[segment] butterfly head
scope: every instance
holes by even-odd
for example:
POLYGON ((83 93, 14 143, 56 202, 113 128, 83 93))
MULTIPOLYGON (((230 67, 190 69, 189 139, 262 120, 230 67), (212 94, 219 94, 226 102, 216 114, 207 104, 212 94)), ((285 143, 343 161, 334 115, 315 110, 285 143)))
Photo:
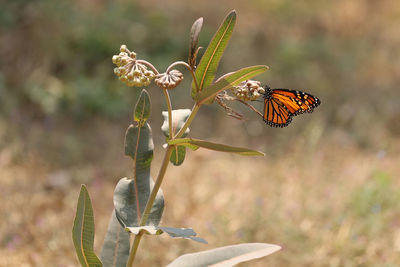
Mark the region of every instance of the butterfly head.
POLYGON ((264 94, 264 98, 269 98, 267 97, 271 96, 272 90, 269 85, 265 85, 264 87, 265 91, 264 94))

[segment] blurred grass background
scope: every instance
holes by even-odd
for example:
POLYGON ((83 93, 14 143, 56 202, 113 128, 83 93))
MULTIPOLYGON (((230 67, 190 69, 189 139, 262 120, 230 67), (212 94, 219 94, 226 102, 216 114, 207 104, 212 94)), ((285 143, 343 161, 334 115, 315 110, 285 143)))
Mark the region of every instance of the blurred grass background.
MULTIPOLYGON (((71 231, 80 183, 87 184, 95 208, 96 236, 96 251, 100 251, 112 207, 112 192, 119 178, 131 175, 131 162, 123 154, 123 139, 139 89, 125 87, 113 74, 112 55, 117 54, 120 45, 124 44, 162 71, 173 61, 187 59, 189 30, 195 19, 202 16, 205 20, 199 43, 205 47, 227 13, 234 8, 238 13, 237 26, 220 65, 219 75, 250 65, 267 64, 271 69, 258 78, 272 87, 302 89, 321 98, 322 104, 313 114, 296 117, 290 127, 279 129, 270 128, 255 114, 239 106, 234 106, 246 114, 247 121, 237 121, 229 117, 215 104, 202 109, 191 128, 192 136, 239 146, 246 146, 266 152, 264 158, 248 158, 201 150, 189 153, 182 167, 169 167, 163 188, 166 201, 163 225, 192 228, 210 243, 206 246, 183 240, 171 240, 164 236, 145 238, 139 251, 138 262, 140 266, 163 266, 181 254, 242 242, 265 242, 283 245, 282 251, 243 266, 396 266, 400 263, 400 196, 398 174, 400 170, 400 97, 400 4, 395 1, 340 0, 334 1, 234 0, 190 2, 181 0, 165 1, 148 0, 144 1, 85 1, 16 0, 0 2, 0 218, 0 266, 78 266, 71 238, 71 231)), ((157 172, 162 153, 161 111, 166 109, 159 89, 151 85, 148 90, 152 98, 153 110, 151 121, 156 148, 153 175, 157 172)), ((174 108, 191 108, 189 75, 185 72, 185 82, 171 93, 174 108)))

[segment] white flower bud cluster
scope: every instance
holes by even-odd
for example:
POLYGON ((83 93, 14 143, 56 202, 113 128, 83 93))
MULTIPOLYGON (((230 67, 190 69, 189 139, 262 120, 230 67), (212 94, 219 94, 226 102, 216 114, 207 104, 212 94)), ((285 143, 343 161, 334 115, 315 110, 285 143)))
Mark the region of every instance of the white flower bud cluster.
POLYGON ((242 100, 245 101, 251 101, 255 100, 261 96, 265 93, 265 89, 261 86, 261 82, 253 80, 247 80, 234 87, 234 93, 237 98, 242 100))
POLYGON ((155 75, 152 71, 147 69, 147 67, 143 64, 136 62, 136 53, 129 51, 126 45, 121 45, 120 49, 120 53, 118 55, 114 55, 112 59, 113 63, 118 66, 114 69, 114 73, 118 76, 121 81, 125 83, 129 86, 134 86, 138 87, 143 86, 148 86, 155 75))

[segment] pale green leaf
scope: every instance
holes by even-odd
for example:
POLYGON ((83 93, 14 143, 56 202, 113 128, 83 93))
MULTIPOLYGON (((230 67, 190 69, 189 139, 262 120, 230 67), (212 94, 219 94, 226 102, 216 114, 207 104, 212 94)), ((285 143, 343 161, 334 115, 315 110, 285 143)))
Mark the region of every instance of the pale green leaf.
MULTIPOLYGON (((178 109, 176 110, 172 110, 172 129, 175 134, 183 127, 186 121, 190 115, 192 110, 188 109, 178 109)), ((169 118, 168 111, 163 111, 162 114, 164 121, 162 126, 161 129, 165 136, 169 138, 169 118)), ((188 133, 189 135, 190 130, 191 129, 187 128, 184 134, 185 137, 188 133)))
POLYGON ((172 140, 168 141, 169 146, 170 145, 186 145, 188 144, 193 145, 204 148, 217 151, 224 152, 234 153, 247 156, 264 156, 265 154, 261 152, 246 148, 236 147, 220 144, 210 142, 198 139, 190 138, 179 138, 172 140))
POLYGON ((197 234, 193 229, 189 228, 179 228, 169 227, 147 226, 143 226, 141 227, 127 227, 126 230, 135 235, 142 234, 155 235, 159 235, 163 233, 167 233, 170 237, 177 238, 183 238, 192 240, 198 242, 207 244, 207 241, 202 238, 196 236, 197 234))
MULTIPOLYGON (((210 42, 196 69, 195 74, 196 79, 199 87, 199 91, 211 84, 214 79, 217 68, 224 51, 230 39, 236 20, 236 11, 232 10, 227 16, 224 21, 219 28, 210 42)), ((192 97, 195 98, 197 91, 195 84, 193 80, 192 89, 192 97)))
POLYGON ((137 125, 130 125, 127 130, 125 136, 125 155, 129 156, 135 161, 134 163, 136 172, 146 172, 150 167, 151 162, 153 158, 153 154, 154 144, 152 138, 152 134, 150 126, 148 123, 145 123, 141 128, 137 125))
POLYGON ((191 29, 190 33, 189 48, 189 52, 188 63, 194 70, 196 63, 196 59, 198 51, 198 41, 203 22, 203 18, 201 17, 194 22, 191 29))
POLYGON ((244 68, 231 73, 227 75, 215 83, 205 88, 199 93, 195 99, 199 104, 208 103, 214 99, 216 95, 220 92, 231 88, 246 80, 253 78, 253 77, 262 73, 268 70, 268 66, 262 65, 253 66, 244 68))
POLYGON ((83 267, 101 267, 102 263, 101 262, 94 252, 93 247, 95 231, 93 212, 90 197, 86 188, 83 184, 81 188, 78 200, 76 214, 72 231, 72 235, 74 244, 78 258, 80 262, 83 267))
POLYGON ((143 89, 134 109, 134 121, 138 122, 138 123, 142 124, 149 118, 151 110, 151 107, 150 98, 147 91, 143 89))
POLYGON ((242 244, 217 248, 200 252, 182 255, 166 266, 169 267, 203 267, 207 266, 220 267, 228 267, 233 266, 239 263, 248 261, 266 256, 271 254, 281 249, 281 247, 276 245, 261 243, 246 243, 242 244))
POLYGON ((115 210, 113 211, 109 224, 103 247, 101 254, 101 259, 104 267, 125 267, 129 256, 130 250, 130 234, 127 232, 125 230, 116 217, 115 210))
MULTIPOLYGON (((133 159, 133 164, 134 174, 133 178, 122 178, 118 183, 114 192, 114 205, 116 212, 116 217, 124 227, 129 226, 138 226, 143 215, 149 196, 154 184, 150 174, 150 167, 153 157, 153 151, 154 145, 151 133, 150 124, 146 123, 141 127, 138 125, 130 125, 126 133, 125 142, 125 154, 129 156, 133 159)), ((156 225, 160 222, 164 207, 164 200, 161 188, 157 194, 148 218, 146 224, 156 225)))
POLYGON ((186 147, 184 146, 175 146, 173 150, 170 158, 170 162, 174 164, 172 165, 178 166, 182 164, 185 158, 186 152, 186 147))
MULTIPOLYGON (((135 182, 133 179, 121 178, 117 185, 114 192, 114 204, 117 218, 124 227, 134 227, 139 226, 141 218, 149 197, 151 191, 154 185, 154 183, 150 175, 150 171, 143 173, 137 176, 137 193, 136 195, 135 182)), ((161 188, 158 192, 147 220, 145 225, 158 225, 161 219, 164 207, 164 197, 161 188)))

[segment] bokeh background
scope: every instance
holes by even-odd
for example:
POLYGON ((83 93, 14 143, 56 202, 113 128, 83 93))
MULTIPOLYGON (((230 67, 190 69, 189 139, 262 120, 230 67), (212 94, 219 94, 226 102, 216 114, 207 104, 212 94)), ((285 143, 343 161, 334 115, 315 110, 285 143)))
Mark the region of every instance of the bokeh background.
MULTIPOLYGON (((80 184, 85 183, 91 195, 95 214, 96 232, 95 249, 100 252, 111 212, 113 188, 119 179, 131 175, 131 162, 123 153, 124 132, 131 120, 131 114, 139 89, 126 87, 114 76, 111 58, 124 43, 141 58, 151 61, 161 72, 173 61, 187 59, 189 29, 197 17, 205 17, 199 44, 205 47, 227 13, 236 8, 238 15, 235 30, 219 68, 219 75, 250 65, 267 64, 271 69, 257 78, 272 87, 302 89, 321 98, 322 104, 313 114, 296 117, 289 127, 282 129, 269 128, 254 112, 237 105, 233 106, 246 115, 247 121, 238 121, 230 117, 216 104, 202 108, 191 128, 191 136, 233 145, 245 146, 266 152, 266 157, 250 158, 201 150, 189 152, 182 167, 169 167, 163 187, 166 203, 163 219, 164 226, 193 227, 210 245, 201 245, 185 240, 172 240, 167 237, 146 237, 140 247, 137 260, 139 266, 163 266, 182 254, 243 242, 267 242, 281 245, 284 249, 268 257, 240 266, 398 266, 400 262, 400 139, 400 30, 400 4, 396 1, 339 0, 335 1, 239 0, 210 1, 104 0, 90 1, 14 0, 0 2, 0 266, 78 266, 71 238, 71 231, 80 184)), ((156 175, 162 155, 161 111, 166 109, 160 90, 153 85, 147 88, 152 98, 152 125, 156 148, 152 172, 156 175)), ((191 108, 190 77, 185 71, 185 82, 171 93, 174 108, 191 108)))

